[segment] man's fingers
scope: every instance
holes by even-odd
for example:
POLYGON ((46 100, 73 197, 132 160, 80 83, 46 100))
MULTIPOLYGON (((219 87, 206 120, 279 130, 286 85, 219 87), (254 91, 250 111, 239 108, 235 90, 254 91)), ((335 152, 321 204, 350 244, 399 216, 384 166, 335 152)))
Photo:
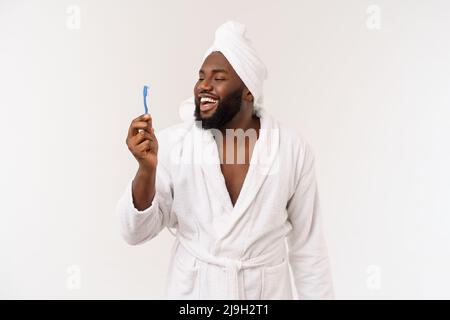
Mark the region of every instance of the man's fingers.
POLYGON ((132 122, 129 128, 128 137, 130 138, 138 133, 140 129, 146 130, 147 132, 151 132, 151 124, 152 126, 151 119, 151 118, 148 114, 147 117, 138 121, 137 118, 134 120, 132 122))
POLYGON ((134 144, 137 145, 141 143, 142 141, 147 140, 153 140, 154 138, 154 136, 146 131, 142 130, 144 131, 139 132, 135 137, 135 139, 134 144))
POLYGON ((146 140, 142 142, 136 147, 139 152, 142 152, 147 151, 151 149, 151 144, 150 140, 146 140))
POLYGON ((148 122, 152 118, 150 114, 144 113, 146 114, 143 114, 136 118, 132 120, 131 124, 138 122, 148 122))

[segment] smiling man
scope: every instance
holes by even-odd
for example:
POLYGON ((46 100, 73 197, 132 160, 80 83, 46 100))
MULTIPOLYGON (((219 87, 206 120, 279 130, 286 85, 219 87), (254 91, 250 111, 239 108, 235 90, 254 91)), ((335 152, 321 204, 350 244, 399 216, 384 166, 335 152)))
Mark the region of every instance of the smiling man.
POLYGON ((199 72, 199 78, 194 90, 196 107, 195 112, 196 120, 200 120, 204 129, 217 128, 215 129, 232 128, 242 128, 259 126, 259 118, 253 115, 253 96, 222 53, 218 51, 213 51, 205 60, 199 72))
POLYGON ((311 148, 298 133, 280 124, 263 107, 263 83, 266 77, 266 69, 245 35, 245 25, 231 21, 220 26, 216 32, 214 44, 206 51, 194 91, 194 116, 192 120, 164 129, 155 135, 150 115, 143 115, 133 120, 128 131, 127 146, 140 165, 135 176, 129 183, 117 207, 124 239, 131 245, 141 244, 153 238, 164 228, 175 228, 176 232, 167 284, 167 298, 176 299, 293 299, 289 265, 292 269, 293 283, 300 299, 328 299, 333 297, 332 281, 325 241, 323 235, 314 164, 314 158, 311 148))

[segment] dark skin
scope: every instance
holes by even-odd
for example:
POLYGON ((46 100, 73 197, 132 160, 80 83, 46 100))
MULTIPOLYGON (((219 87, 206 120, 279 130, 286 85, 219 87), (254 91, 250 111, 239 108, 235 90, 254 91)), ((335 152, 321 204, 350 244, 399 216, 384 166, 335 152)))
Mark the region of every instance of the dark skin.
MULTIPOLYGON (((212 94, 221 100, 237 90, 243 87, 241 100, 240 109, 231 120, 222 127, 217 129, 222 131, 224 140, 216 139, 221 163, 221 169, 231 201, 234 206, 238 198, 248 170, 255 140, 252 144, 250 139, 245 139, 245 143, 239 143, 236 137, 233 143, 234 153, 234 159, 226 159, 226 150, 227 146, 225 137, 226 129, 255 129, 259 138, 260 123, 259 118, 253 116, 253 97, 222 53, 214 52, 205 59, 199 73, 199 79, 194 88, 194 94, 197 99, 200 94, 212 94), (245 148, 245 163, 238 163, 237 155, 245 148)), ((130 126, 126 142, 130 151, 139 163, 139 167, 132 184, 133 203, 136 209, 143 210, 151 205, 156 191, 155 184, 156 178, 158 143, 153 131, 151 115, 145 114, 133 120, 130 126)), ((211 110, 200 114, 203 119, 211 116, 216 110, 211 110)))
MULTIPOLYGON (((223 127, 219 128, 222 132, 223 137, 222 141, 216 139, 218 146, 219 154, 221 161, 221 169, 231 201, 234 207, 240 193, 245 178, 248 171, 252 152, 254 147, 254 141, 250 144, 250 139, 245 139, 245 144, 239 144, 237 138, 234 139, 234 159, 227 159, 226 154, 227 143, 225 137, 226 129, 254 129, 259 137, 260 122, 258 118, 253 116, 253 97, 251 93, 245 86, 242 81, 223 54, 219 52, 212 52, 205 60, 199 72, 199 79, 194 88, 194 93, 196 97, 204 93, 216 96, 221 100, 237 89, 243 88, 241 100, 241 106, 239 112, 227 123, 223 127), (237 155, 242 152, 242 148, 245 148, 245 163, 238 163, 237 155)), ((202 118, 208 118, 214 110, 202 114, 202 118)))

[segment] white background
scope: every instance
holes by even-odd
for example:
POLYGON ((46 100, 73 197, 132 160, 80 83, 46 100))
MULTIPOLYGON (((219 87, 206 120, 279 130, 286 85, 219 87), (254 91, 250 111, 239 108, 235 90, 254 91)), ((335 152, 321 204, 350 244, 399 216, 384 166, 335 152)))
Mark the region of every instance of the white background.
POLYGON ((234 19, 248 25, 248 35, 270 71, 266 86, 266 108, 281 121, 300 130, 315 149, 320 192, 337 299, 450 298, 450 143, 450 3, 446 1, 255 1, 76 1, 0 1, 0 116, 1 155, 0 178, 1 205, 0 244, 0 298, 106 298, 162 298, 172 238, 166 230, 146 245, 130 247, 120 237, 115 207, 127 183, 135 174, 137 164, 125 145, 127 129, 132 119, 143 113, 141 93, 143 84, 151 84, 151 112, 157 130, 179 122, 178 105, 191 94, 204 51, 212 44, 215 29, 226 20, 234 19), (77 7, 80 11, 78 26, 77 7))

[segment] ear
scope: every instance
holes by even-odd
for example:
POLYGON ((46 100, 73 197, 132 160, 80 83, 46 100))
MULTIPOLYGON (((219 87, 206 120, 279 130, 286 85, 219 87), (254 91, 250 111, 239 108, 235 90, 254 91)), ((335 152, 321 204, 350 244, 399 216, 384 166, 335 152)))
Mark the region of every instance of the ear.
POLYGON ((243 96, 244 100, 245 100, 249 102, 253 102, 254 100, 253 96, 250 91, 249 91, 247 87, 245 87, 243 92, 243 96))

